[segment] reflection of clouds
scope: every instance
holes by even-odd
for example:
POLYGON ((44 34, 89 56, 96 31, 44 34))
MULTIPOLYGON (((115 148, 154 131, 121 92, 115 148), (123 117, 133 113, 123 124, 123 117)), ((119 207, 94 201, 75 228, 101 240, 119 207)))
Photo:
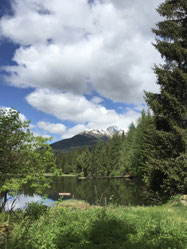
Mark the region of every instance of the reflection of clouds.
MULTIPOLYGON (((12 197, 8 195, 8 199, 9 199, 7 202, 5 207, 6 211, 10 210, 13 204, 14 208, 14 210, 17 209, 26 208, 27 204, 28 203, 32 202, 36 202, 41 203, 43 199, 41 196, 35 194, 32 196, 30 196, 22 194, 16 197, 12 197), (13 203, 16 198, 15 204, 14 202, 14 206, 13 203)), ((50 199, 47 199, 42 203, 49 206, 53 204, 54 202, 54 201, 50 199)))

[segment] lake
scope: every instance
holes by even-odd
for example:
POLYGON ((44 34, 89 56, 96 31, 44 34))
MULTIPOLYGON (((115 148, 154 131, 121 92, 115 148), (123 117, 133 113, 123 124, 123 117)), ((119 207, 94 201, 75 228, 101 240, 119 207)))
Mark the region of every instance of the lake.
MULTIPOLYGON (((75 177, 70 177, 65 176, 54 179, 53 183, 50 189, 45 192, 47 197, 44 204, 49 205, 54 205, 55 201, 59 200, 59 193, 71 193, 71 197, 66 196, 62 198, 65 200, 71 198, 79 200, 84 200, 92 205, 98 204, 101 205, 115 204, 122 205, 130 205, 134 206, 138 205, 142 205, 144 202, 142 194, 143 186, 138 180, 134 179, 126 179, 122 178, 118 179, 86 179, 82 180, 75 177)), ((39 195, 35 194, 33 190, 29 188, 25 188, 21 193, 20 191, 16 204, 15 208, 24 208, 26 203, 34 201, 41 202, 43 198, 39 195)), ((12 200, 10 200, 7 206, 7 210, 10 207, 12 200)))

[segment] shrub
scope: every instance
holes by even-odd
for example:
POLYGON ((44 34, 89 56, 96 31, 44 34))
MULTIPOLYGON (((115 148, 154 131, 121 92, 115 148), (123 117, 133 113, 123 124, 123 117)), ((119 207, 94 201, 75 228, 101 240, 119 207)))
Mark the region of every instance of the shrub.
MULTIPOLYGON (((176 207, 165 205, 166 206, 148 207, 117 207, 109 206, 104 208, 98 207, 93 207, 81 209, 75 207, 65 207, 59 206, 53 207, 42 213, 38 212, 30 222, 29 227, 26 228, 18 222, 15 226, 12 238, 11 248, 18 249, 36 248, 57 249, 111 249, 115 248, 120 249, 128 248, 127 249, 185 249, 187 244, 187 236, 186 220, 187 212, 184 207, 176 207)), ((31 205, 34 211, 36 210, 34 205, 31 205)), ((36 212, 30 212, 33 214, 36 212)))

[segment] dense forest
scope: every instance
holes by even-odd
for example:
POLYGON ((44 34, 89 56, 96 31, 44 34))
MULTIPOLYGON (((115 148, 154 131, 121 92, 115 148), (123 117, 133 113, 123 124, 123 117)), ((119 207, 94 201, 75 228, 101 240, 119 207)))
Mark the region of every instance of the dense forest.
POLYGON ((146 138, 146 128, 149 124, 149 120, 151 119, 151 115, 148 113, 146 114, 143 110, 141 117, 138 121, 136 126, 132 123, 129 128, 128 132, 121 135, 117 134, 110 138, 105 142, 102 140, 98 140, 96 144, 92 146, 79 148, 69 152, 56 152, 56 162, 57 166, 61 169, 63 173, 67 174, 72 173, 78 174, 81 176, 89 177, 90 176, 137 176, 141 174, 142 170, 142 162, 145 148, 146 138))

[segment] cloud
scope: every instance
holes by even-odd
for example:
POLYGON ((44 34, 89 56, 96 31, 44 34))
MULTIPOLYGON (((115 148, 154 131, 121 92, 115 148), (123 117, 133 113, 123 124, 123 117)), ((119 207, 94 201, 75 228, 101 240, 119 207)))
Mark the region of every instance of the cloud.
POLYGON ((66 132, 66 126, 62 125, 64 124, 57 123, 59 124, 54 124, 49 122, 39 121, 37 124, 38 127, 42 129, 51 133, 58 134, 62 134, 66 132))
POLYGON ((52 140, 53 136, 52 138, 51 136, 47 134, 43 134, 40 132, 33 131, 33 133, 34 137, 38 137, 38 136, 49 139, 50 140, 52 140))
POLYGON ((91 99, 91 103, 92 102, 96 104, 98 104, 104 101, 104 99, 97 96, 95 96, 91 99))
POLYGON ((36 125, 32 124, 31 125, 30 123, 29 128, 32 129, 36 128, 36 125))
MULTIPOLYGON (((49 133, 63 134, 61 133, 65 132, 66 128, 63 124, 53 124, 46 122, 41 121, 37 123, 37 125, 29 123, 29 128, 32 132, 35 137, 38 136, 43 136, 41 137, 50 139, 51 137, 51 136, 47 134, 43 134, 43 131, 40 131, 39 132, 38 127, 42 129, 43 130, 51 132, 49 133), (60 132, 61 131, 63 132, 60 132)), ((24 114, 20 113, 19 114, 19 119, 23 122, 28 120, 24 114)), ((9 111, 13 108, 9 107, 0 106, 0 109, 4 109, 8 111, 9 111)))
POLYGON ((74 136, 78 134, 83 131, 88 130, 88 129, 87 125, 79 124, 77 125, 76 125, 73 127, 68 129, 67 133, 66 133, 63 135, 62 136, 63 139, 69 138, 74 136))
POLYGON ((52 90, 67 91, 76 95, 88 93, 94 90, 104 97, 116 101, 140 104, 143 100, 143 90, 152 91, 158 91, 158 87, 154 83, 156 80, 152 69, 153 64, 161 62, 160 56, 151 44, 154 39, 151 29, 160 17, 156 14, 155 9, 161 0, 150 1, 144 0, 140 1, 136 0, 129 1, 119 0, 95 1, 91 4, 86 0, 66 0, 62 1, 58 0, 18 0, 13 2, 14 16, 4 16, 0 22, 0 33, 14 42, 20 44, 20 48, 15 53, 13 59, 18 65, 12 66, 7 66, 3 68, 10 75, 5 77, 9 84, 19 87, 47 88, 52 90))
MULTIPOLYGON (((57 118, 63 121, 72 121, 77 125, 68 131, 68 134, 75 134, 74 130, 77 132, 87 128, 89 129, 98 128, 106 128, 112 125, 117 126, 122 129, 127 130, 131 122, 135 120, 140 116, 140 112, 131 109, 126 111, 122 114, 118 114, 115 110, 106 108, 100 104, 94 103, 88 100, 84 96, 80 96, 69 93, 60 93, 52 91, 42 89, 38 89, 30 94, 26 97, 27 102, 38 110, 45 112, 45 113, 54 115, 57 118)), ((45 123, 39 126, 45 128, 45 123)), ((52 123, 50 127, 54 127, 52 123)), ((49 126, 49 122, 46 126, 49 126)))

